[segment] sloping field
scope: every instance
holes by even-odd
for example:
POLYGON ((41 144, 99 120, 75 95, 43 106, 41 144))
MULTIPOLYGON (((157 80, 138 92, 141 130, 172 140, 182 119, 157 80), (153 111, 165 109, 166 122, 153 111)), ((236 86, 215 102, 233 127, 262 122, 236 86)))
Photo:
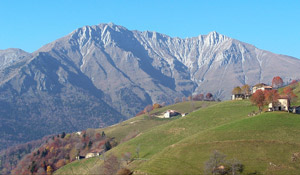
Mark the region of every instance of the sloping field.
MULTIPOLYGON (((153 120, 159 121, 164 119, 149 119, 145 116, 136 117, 120 124, 104 130, 110 134, 120 138, 124 138, 125 133, 131 132, 136 129, 142 130, 136 137, 128 141, 122 143, 108 152, 107 155, 113 154, 121 158, 124 153, 131 153, 133 158, 137 158, 137 148, 139 151, 139 159, 131 162, 127 167, 134 171, 135 174, 204 174, 205 163, 210 157, 213 151, 216 150, 226 155, 228 159, 238 159, 245 166, 243 174, 299 174, 300 170, 300 160, 292 161, 292 154, 300 152, 300 115, 283 112, 268 112, 248 118, 248 114, 258 109, 247 100, 242 101, 229 101, 207 105, 192 113, 187 116, 156 125, 153 120), (136 122, 144 118, 143 122, 136 122), (133 125, 128 124, 133 122, 137 124, 133 125)), ((98 158, 93 158, 88 162, 82 161, 81 163, 75 162, 67 165, 56 172, 60 174, 70 174, 71 170, 85 174, 96 173, 103 161, 98 158)), ((294 91, 299 97, 299 86, 294 91)), ((294 105, 299 103, 299 98, 294 105)), ((185 105, 190 104, 186 101, 185 105)))

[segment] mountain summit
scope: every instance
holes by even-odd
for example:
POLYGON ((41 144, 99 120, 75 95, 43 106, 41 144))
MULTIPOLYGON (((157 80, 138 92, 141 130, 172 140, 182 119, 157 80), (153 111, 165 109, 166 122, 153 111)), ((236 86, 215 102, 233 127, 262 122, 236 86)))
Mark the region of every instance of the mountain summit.
MULTIPOLYGON (((204 93, 211 92, 216 98, 229 99, 233 87, 247 83, 251 85, 261 82, 269 83, 274 76, 280 76, 287 82, 291 80, 300 78, 300 60, 288 56, 280 55, 259 49, 249 44, 225 36, 214 31, 208 34, 186 39, 174 38, 156 32, 144 31, 131 31, 122 26, 110 23, 91 26, 85 26, 74 31, 68 35, 44 46, 38 50, 19 59, 11 56, 11 60, 16 60, 0 66, 0 103, 1 137, 6 139, 0 143, 7 143, 8 139, 13 143, 27 141, 43 135, 65 131, 81 130, 90 127, 97 127, 106 126, 132 116, 141 110, 148 104, 165 102, 170 104, 177 97, 189 96, 194 93, 204 93), (33 137, 34 132, 40 133, 33 137)), ((6 55, 5 59, 9 60, 7 51, 0 51, 0 60, 6 55)))

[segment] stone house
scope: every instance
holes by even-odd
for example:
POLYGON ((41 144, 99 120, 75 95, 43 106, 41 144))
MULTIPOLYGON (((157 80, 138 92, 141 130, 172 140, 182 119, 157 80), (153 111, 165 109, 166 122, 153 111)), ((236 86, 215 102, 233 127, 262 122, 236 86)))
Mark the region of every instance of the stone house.
POLYGON ((99 156, 105 151, 102 149, 96 149, 91 152, 86 154, 85 158, 89 158, 97 156, 99 156))
MULTIPOLYGON (((274 105, 274 111, 289 111, 290 105, 290 101, 288 97, 289 96, 281 96, 278 98, 278 102, 274 105)), ((271 102, 268 106, 268 111, 273 111, 273 105, 271 102)))
POLYGON ((245 95, 243 94, 233 94, 232 96, 232 100, 241 100, 245 99, 245 95))
POLYGON ((101 155, 100 154, 95 152, 90 152, 92 153, 87 153, 85 157, 85 158, 89 158, 97 156, 101 155))
POLYGON ((164 118, 170 118, 174 116, 180 115, 180 113, 174 110, 167 110, 164 114, 164 118))
POLYGON ((263 91, 268 90, 272 90, 273 89, 272 86, 269 86, 263 83, 258 83, 260 84, 256 84, 256 85, 252 87, 252 94, 253 94, 258 90, 262 90, 263 91))

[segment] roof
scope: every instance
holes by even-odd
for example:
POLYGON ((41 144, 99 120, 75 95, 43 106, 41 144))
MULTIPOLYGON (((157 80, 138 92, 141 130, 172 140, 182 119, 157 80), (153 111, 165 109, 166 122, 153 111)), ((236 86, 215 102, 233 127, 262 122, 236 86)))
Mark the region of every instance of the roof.
POLYGON ((280 95, 278 99, 289 99, 289 96, 285 95, 280 95))
POLYGON ((167 112, 172 113, 180 113, 174 110, 168 110, 164 113, 169 113, 167 112))
POLYGON ((264 88, 274 88, 271 86, 264 86, 264 88))
POLYGON ((260 87, 267 86, 269 85, 262 83, 260 83, 253 86, 254 87, 260 87))
POLYGON ((94 149, 89 153, 100 153, 101 152, 105 150, 103 149, 94 149))

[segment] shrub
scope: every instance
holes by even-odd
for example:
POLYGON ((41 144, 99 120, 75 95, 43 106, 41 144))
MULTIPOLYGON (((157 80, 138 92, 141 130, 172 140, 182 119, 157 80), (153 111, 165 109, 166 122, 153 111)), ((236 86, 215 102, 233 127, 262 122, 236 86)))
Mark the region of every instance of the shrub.
POLYGON ((121 168, 117 173, 116 175, 131 175, 133 172, 126 168, 121 168))

